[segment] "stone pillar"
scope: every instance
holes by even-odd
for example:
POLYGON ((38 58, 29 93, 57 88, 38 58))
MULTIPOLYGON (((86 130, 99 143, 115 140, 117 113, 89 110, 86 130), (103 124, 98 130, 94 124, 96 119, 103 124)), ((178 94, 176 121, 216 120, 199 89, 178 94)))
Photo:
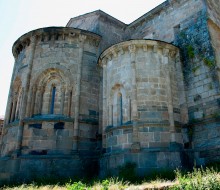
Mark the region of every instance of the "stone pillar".
POLYGON ((136 73, 136 57, 135 53, 136 51, 136 47, 135 45, 131 45, 129 46, 130 58, 132 70, 132 89, 131 106, 132 111, 131 113, 133 124, 132 142, 131 149, 132 152, 135 153, 140 151, 140 143, 138 137, 138 118, 137 101, 137 90, 136 73))
POLYGON ((76 85, 75 108, 74 128, 74 134, 73 145, 73 149, 74 151, 78 151, 78 146, 79 128, 79 121, 78 123, 79 117, 80 103, 80 99, 81 81, 82 70, 83 60, 84 42, 86 40, 86 36, 82 35, 79 35, 79 60, 77 74, 76 85))
POLYGON ((60 110, 60 114, 62 114, 62 116, 64 112, 64 108, 65 96, 65 87, 62 87, 61 90, 61 99, 60 110))

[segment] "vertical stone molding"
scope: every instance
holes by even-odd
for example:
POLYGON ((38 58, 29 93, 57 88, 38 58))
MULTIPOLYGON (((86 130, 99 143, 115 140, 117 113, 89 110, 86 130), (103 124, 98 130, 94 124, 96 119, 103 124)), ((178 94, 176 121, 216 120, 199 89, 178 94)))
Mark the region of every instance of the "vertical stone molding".
POLYGON ((22 101, 21 108, 21 112, 19 125, 21 126, 25 125, 23 124, 23 120, 25 116, 27 105, 28 94, 29 90, 31 75, 33 65, 33 61, 34 57, 36 43, 37 37, 35 36, 31 36, 30 39, 30 44, 29 46, 30 50, 28 56, 27 62, 28 68, 26 79, 25 81, 26 81, 24 85, 24 91, 22 101))
POLYGON ((80 99, 81 81, 82 71, 83 59, 84 43, 86 39, 86 36, 84 35, 80 35, 79 38, 79 60, 77 73, 76 86, 76 90, 75 95, 76 93, 75 106, 75 110, 74 127, 74 141, 76 142, 73 142, 73 150, 76 151, 78 150, 78 146, 79 128, 79 117, 80 103, 80 99))
POLYGON ((132 117, 133 125, 132 140, 131 151, 135 153, 140 151, 140 145, 138 135, 138 124, 137 126, 138 118, 137 101, 137 89, 136 72, 136 46, 133 44, 128 46, 130 53, 130 59, 132 70, 132 92, 131 101, 132 117))
POLYGON ((104 64, 103 62, 103 118, 102 122, 104 123, 102 123, 103 129, 103 134, 105 130, 105 129, 107 125, 107 99, 106 95, 107 89, 107 79, 106 81, 107 73, 107 68, 106 66, 107 62, 106 59, 104 64))

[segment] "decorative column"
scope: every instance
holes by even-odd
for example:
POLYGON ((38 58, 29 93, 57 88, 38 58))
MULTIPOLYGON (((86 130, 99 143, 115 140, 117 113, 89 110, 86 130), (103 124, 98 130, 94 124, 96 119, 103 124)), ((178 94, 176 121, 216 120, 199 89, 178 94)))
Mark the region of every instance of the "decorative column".
POLYGON ((22 95, 22 91, 20 91, 18 95, 18 97, 16 109, 15 120, 20 119, 19 117, 21 109, 21 105, 22 95))
POLYGON ((112 103, 109 103, 108 108, 108 126, 113 126, 113 120, 112 122, 113 115, 112 117, 113 109, 113 105, 110 104, 112 103))
POLYGON ((37 88, 35 100, 34 107, 34 115, 39 114, 39 106, 40 98, 41 90, 41 86, 38 86, 37 88))
POLYGON ((84 42, 86 40, 86 36, 84 35, 79 35, 79 58, 77 74, 76 85, 76 91, 75 110, 74 127, 74 132, 73 147, 73 151, 78 151, 78 146, 79 128, 79 118, 80 102, 80 98, 81 82, 82 70, 83 60, 84 42))
POLYGON ((30 88, 28 96, 27 104, 26 115, 24 116, 29 117, 31 117, 31 105, 33 101, 34 103, 35 98, 32 97, 36 95, 33 93, 33 88, 30 88))
POLYGON ((138 118, 137 101, 137 90, 136 73, 136 56, 135 54, 136 50, 136 46, 132 44, 133 45, 129 45, 130 57, 131 64, 132 70, 132 95, 131 100, 132 110, 131 114, 133 123, 133 127, 132 140, 133 142, 131 146, 131 151, 134 153, 136 153, 140 151, 140 143, 138 137, 138 118))
POLYGON ((72 88, 70 87, 68 87, 67 91, 68 97, 67 106, 66 115, 70 117, 71 117, 71 109, 72 95, 72 88))
POLYGON ((16 103, 17 99, 17 96, 14 92, 13 101, 12 105, 13 103, 12 108, 10 119, 10 122, 13 122, 15 117, 16 106, 17 102, 16 103))
POLYGON ((18 132, 18 140, 17 149, 17 153, 20 154, 22 146, 23 132, 24 124, 24 120, 26 111, 28 95, 30 83, 32 69, 34 56, 36 43, 36 36, 31 36, 30 39, 30 43, 29 47, 30 51, 28 51, 29 53, 27 60, 28 69, 27 72, 26 80, 24 84, 24 87, 22 88, 23 92, 21 107, 21 111, 19 124, 20 128, 18 132))
POLYGON ((36 92, 37 88, 35 87, 33 87, 33 91, 32 89, 33 95, 30 107, 30 113, 26 113, 29 114, 28 117, 32 117, 32 116, 34 113, 35 102, 36 96, 36 92))
POLYGON ((65 88, 63 85, 61 88, 61 99, 60 110, 60 114, 64 115, 63 114, 64 112, 64 108, 65 94, 65 88))

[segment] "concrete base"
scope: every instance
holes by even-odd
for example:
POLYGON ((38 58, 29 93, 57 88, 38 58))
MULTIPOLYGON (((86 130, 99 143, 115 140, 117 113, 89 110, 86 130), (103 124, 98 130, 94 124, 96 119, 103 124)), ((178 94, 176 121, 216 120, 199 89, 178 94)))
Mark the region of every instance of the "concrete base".
POLYGON ((63 178, 61 179, 69 178, 80 177, 85 173, 85 169, 82 161, 78 155, 70 156, 33 156, 29 156, 14 158, 0 158, 0 166, 5 166, 0 168, 0 184, 4 184, 6 182, 15 182, 17 181, 22 182, 26 182, 31 180, 42 179, 42 178, 47 179, 54 179, 63 178))
POLYGON ((107 175, 108 174, 117 175, 119 170, 119 166, 121 166, 127 163, 136 163, 136 171, 137 175, 141 176, 145 176, 150 174, 151 172, 155 172, 155 170, 168 169, 174 169, 178 168, 182 166, 181 157, 182 152, 161 151, 154 151, 150 150, 148 151, 142 151, 138 153, 133 153, 129 152, 123 153, 114 154, 108 155, 110 154, 105 154, 100 160, 100 176, 103 177, 107 175))

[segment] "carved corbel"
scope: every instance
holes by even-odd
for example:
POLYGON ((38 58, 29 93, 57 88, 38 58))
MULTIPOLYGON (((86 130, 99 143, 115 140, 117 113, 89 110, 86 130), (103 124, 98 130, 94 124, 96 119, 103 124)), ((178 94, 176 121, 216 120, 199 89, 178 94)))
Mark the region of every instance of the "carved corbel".
POLYGON ((122 55, 124 54, 124 52, 123 48, 120 48, 119 50, 119 54, 122 55))
POLYGON ((102 66, 105 67, 106 67, 107 63, 107 59, 109 58, 106 58, 102 59, 101 63, 102 61, 102 66))
POLYGON ((112 55, 108 55, 107 58, 108 61, 111 61, 112 59, 112 55))
POLYGON ((111 52, 114 58, 115 58, 119 55, 118 54, 115 50, 111 50, 113 51, 111 52))
POLYGON ((132 44, 128 46, 128 48, 130 52, 131 53, 135 53, 136 51, 136 46, 133 44, 132 44))
POLYGON ((173 57, 171 58, 175 57, 176 53, 176 51, 171 51, 170 53, 170 57, 173 57))
POLYGON ((147 45, 143 45, 143 51, 147 52, 148 50, 148 46, 147 45))
POLYGON ((30 43, 36 43, 37 38, 35 34, 34 36, 31 36, 30 39, 30 43))
POLYGON ((84 43, 85 39, 86 41, 86 36, 81 34, 79 36, 79 42, 84 43))
POLYGON ((169 53, 169 49, 165 48, 163 50, 163 55, 166 57, 168 57, 169 53))
POLYGON ((154 45, 153 48, 153 52, 156 53, 157 53, 158 49, 158 45, 154 45))

